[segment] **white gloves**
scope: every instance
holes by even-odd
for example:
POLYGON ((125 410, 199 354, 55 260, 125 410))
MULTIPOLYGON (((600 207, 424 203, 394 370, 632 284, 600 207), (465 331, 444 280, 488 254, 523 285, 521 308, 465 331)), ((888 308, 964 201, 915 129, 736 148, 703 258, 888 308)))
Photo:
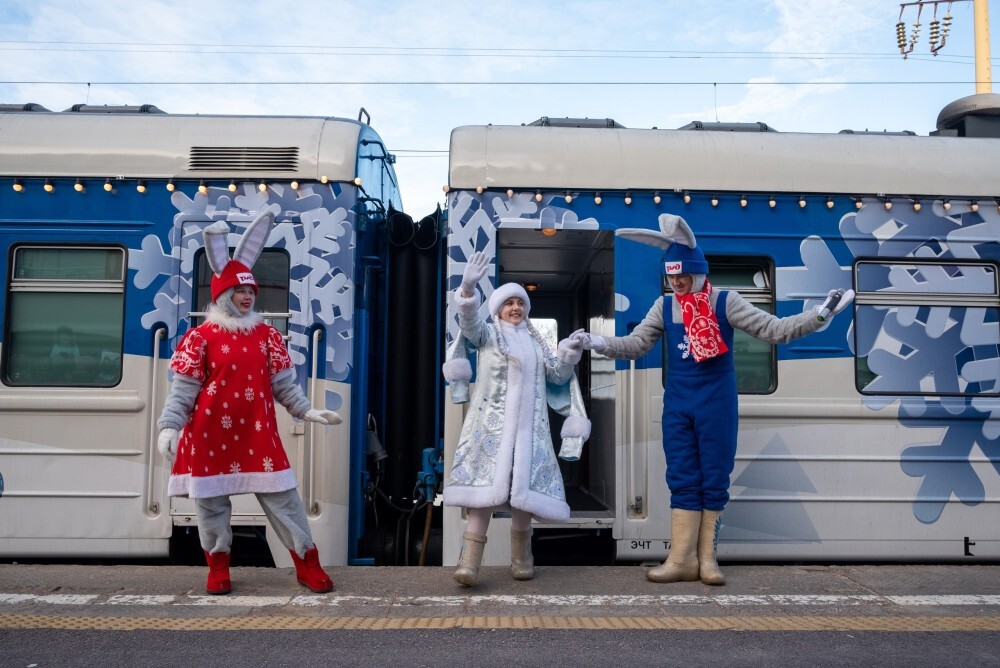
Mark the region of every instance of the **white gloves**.
POLYGON ((307 421, 328 425, 336 425, 342 423, 342 419, 336 411, 324 410, 310 409, 303 415, 303 419, 307 421))
POLYGON ((607 345, 604 337, 597 335, 590 334, 582 330, 579 330, 570 335, 570 336, 578 341, 583 349, 592 350, 599 352, 603 350, 607 345))
POLYGON ((171 428, 165 428, 160 431, 157 442, 157 448, 163 456, 168 462, 173 462, 176 456, 179 437, 179 433, 177 429, 171 428))
POLYGON ((816 307, 816 313, 818 321, 823 322, 831 318, 844 310, 850 305, 853 300, 855 295, 854 291, 849 289, 845 291, 841 290, 831 290, 822 305, 816 307))
POLYGON ((461 285, 462 294, 474 294, 476 286, 481 279, 485 276, 489 268, 491 258, 482 252, 475 252, 469 259, 463 274, 461 285))
POLYGON ((583 350, 581 341, 579 335, 585 332, 581 329, 574 332, 558 343, 557 350, 558 359, 565 364, 576 365, 581 359, 583 350))

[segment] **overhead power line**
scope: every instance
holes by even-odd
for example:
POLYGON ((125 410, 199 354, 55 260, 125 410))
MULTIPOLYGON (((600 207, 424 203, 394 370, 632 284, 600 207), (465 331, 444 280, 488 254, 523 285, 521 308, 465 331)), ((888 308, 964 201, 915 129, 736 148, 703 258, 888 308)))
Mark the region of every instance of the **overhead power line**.
POLYGON ((634 86, 787 86, 791 85, 830 86, 895 86, 918 85, 966 85, 973 82, 963 80, 921 81, 719 81, 361 81, 339 80, 315 81, 106 81, 75 81, 10 80, 0 81, 0 85, 93 85, 116 86, 334 86, 436 86, 440 87, 459 86, 613 86, 617 87, 634 86))

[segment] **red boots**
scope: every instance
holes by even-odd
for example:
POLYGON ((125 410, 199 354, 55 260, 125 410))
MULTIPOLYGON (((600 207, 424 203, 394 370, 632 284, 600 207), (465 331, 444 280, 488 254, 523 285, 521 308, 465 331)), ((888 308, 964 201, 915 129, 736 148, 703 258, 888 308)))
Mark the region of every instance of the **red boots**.
POLYGON ((229 572, 229 568, 230 552, 222 552, 210 553, 206 551, 205 554, 209 570, 206 586, 206 592, 210 594, 228 594, 231 590, 231 582, 229 572))
POLYGON ((313 546, 306 552, 304 558, 299 557, 294 550, 290 550, 296 570, 296 576, 298 583, 308 588, 315 593, 325 593, 333 590, 334 584, 322 568, 319 560, 317 547, 313 546))

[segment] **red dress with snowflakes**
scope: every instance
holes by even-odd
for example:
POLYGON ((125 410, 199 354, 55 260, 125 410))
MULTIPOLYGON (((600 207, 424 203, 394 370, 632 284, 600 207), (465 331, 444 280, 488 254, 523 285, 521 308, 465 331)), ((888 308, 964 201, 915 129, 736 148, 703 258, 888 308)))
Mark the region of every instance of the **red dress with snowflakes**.
POLYGON ((292 368, 292 362, 279 332, 269 325, 260 324, 248 333, 230 331, 209 322, 187 331, 171 359, 170 369, 176 374, 186 376, 203 384, 190 417, 180 435, 178 449, 168 486, 168 495, 201 498, 235 494, 279 492, 295 488, 297 483, 277 431, 271 378, 280 371, 292 368))

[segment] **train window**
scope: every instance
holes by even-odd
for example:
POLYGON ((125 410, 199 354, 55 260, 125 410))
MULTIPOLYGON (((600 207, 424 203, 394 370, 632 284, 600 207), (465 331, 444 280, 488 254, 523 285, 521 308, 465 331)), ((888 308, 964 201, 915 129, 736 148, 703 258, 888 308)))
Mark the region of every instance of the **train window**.
POLYGON ((125 249, 118 247, 23 246, 14 248, 8 295, 8 313, 3 351, 2 376, 4 384, 16 386, 67 386, 112 387, 121 381, 125 282, 125 249))
MULTIPOLYGON (((273 326, 287 336, 289 312, 290 257, 284 249, 264 249, 252 270, 259 287, 258 295, 254 308, 264 316, 265 322, 273 326)), ((210 287, 212 275, 203 249, 199 249, 196 260, 196 287, 194 320, 193 325, 201 324, 200 315, 211 301, 210 287)))
POLYGON ((995 373, 995 364, 1000 348, 1000 289, 997 267, 994 263, 953 261, 948 263, 909 259, 900 261, 862 260, 855 265, 856 301, 855 312, 856 388, 864 394, 959 396, 1000 395, 1000 382, 995 373))
MULTIPOLYGON (((769 258, 753 256, 706 256, 710 266, 710 280, 714 290, 736 290, 748 301, 768 313, 774 313, 773 276, 773 264, 769 258)), ((737 379, 738 392, 742 394, 767 394, 775 391, 777 382, 775 347, 767 342, 761 341, 740 330, 735 330, 733 348, 737 379)), ((672 294, 668 283, 664 277, 664 294, 672 294)))

